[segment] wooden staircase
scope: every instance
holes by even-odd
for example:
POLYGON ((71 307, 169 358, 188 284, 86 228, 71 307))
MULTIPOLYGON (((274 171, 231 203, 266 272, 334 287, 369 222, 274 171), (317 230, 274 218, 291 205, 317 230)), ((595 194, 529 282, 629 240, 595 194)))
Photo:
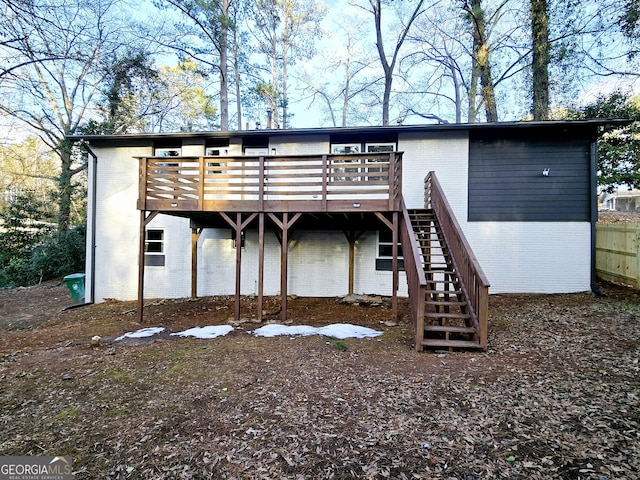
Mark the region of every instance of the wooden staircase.
POLYGON ((478 322, 473 319, 473 308, 468 299, 445 236, 433 209, 415 209, 408 212, 413 232, 418 243, 426 282, 424 305, 424 322, 416 322, 424 328, 422 336, 421 346, 429 348, 466 349, 484 349, 478 322))

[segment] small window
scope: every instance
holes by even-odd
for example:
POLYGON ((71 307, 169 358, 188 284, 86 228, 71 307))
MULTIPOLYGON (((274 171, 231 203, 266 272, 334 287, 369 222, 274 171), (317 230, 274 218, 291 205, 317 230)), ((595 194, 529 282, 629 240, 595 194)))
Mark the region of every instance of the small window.
MULTIPOLYGON (((363 169, 369 175, 365 178, 370 181, 374 181, 378 182, 381 181, 388 182, 389 178, 388 171, 388 166, 370 166, 363 169)), ((366 153, 376 153, 393 152, 396 148, 395 143, 366 143, 366 153)), ((372 164, 381 163, 381 159, 367 159, 365 163, 372 164)))
POLYGON ((268 156, 269 154, 269 148, 267 147, 245 147, 244 152, 245 156, 255 157, 262 156, 268 156))
POLYGON ((156 229, 150 229, 145 232, 145 266, 165 266, 164 241, 164 230, 156 229))
MULTIPOLYGON (((376 270, 381 271, 392 271, 393 251, 393 242, 391 229, 384 229, 378 232, 378 244, 376 260, 376 270)), ((404 264, 401 244, 398 242, 398 266, 399 270, 404 270, 404 264)))
POLYGON ((154 155, 160 157, 176 157, 181 155, 181 147, 156 147, 154 150, 154 155))
MULTIPOLYGON (((359 175, 353 175, 359 172, 359 168, 340 168, 347 164, 359 164, 362 159, 356 159, 352 160, 348 159, 341 159, 334 162, 335 167, 331 170, 339 175, 332 177, 332 181, 355 181, 360 180, 359 175)), ((361 144, 357 143, 350 143, 346 144, 331 144, 331 153, 340 155, 344 155, 361 153, 361 144)))
POLYGON ((227 156, 229 153, 229 147, 227 146, 225 147, 207 147, 205 150, 205 156, 227 156))
POLYGON ((347 144, 332 144, 331 148, 331 152, 335 154, 344 154, 357 153, 361 153, 361 145, 358 143, 351 143, 347 144))
MULTIPOLYGON (((205 156, 228 156, 229 149, 228 145, 221 147, 206 147, 205 152, 205 156)), ((213 162, 207 161, 206 164, 207 167, 220 167, 206 170, 207 175, 211 175, 220 174, 224 173, 223 164, 219 162, 213 162)))

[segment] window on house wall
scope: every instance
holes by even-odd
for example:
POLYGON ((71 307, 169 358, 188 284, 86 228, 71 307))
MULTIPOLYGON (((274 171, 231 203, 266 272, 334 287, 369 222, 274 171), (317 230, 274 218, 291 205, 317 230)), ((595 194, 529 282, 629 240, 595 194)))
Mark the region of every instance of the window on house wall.
POLYGON ((181 155, 181 146, 175 146, 173 147, 154 147, 154 156, 165 157, 176 157, 181 155))
MULTIPOLYGON (((335 178, 345 181, 362 180, 369 180, 373 181, 388 180, 388 168, 384 167, 371 166, 371 167, 366 166, 367 163, 379 163, 380 159, 366 159, 360 158, 352 160, 342 160, 337 163, 341 164, 348 163, 356 163, 364 166, 356 168, 347 168, 338 170, 349 174, 342 177, 335 178), (355 176, 354 173, 363 173, 366 175, 360 176, 355 176), (382 173, 384 175, 374 175, 382 173)), ((336 154, 371 153, 392 152, 396 150, 396 142, 371 142, 361 143, 355 142, 353 143, 339 143, 331 144, 331 153, 336 154)))
POLYGON ((164 230, 160 229, 148 229, 145 233, 145 266, 165 266, 165 253, 164 234, 164 230))
MULTIPOLYGON (((226 145, 214 146, 205 146, 205 156, 218 156, 225 157, 229 155, 229 146, 227 143, 226 145)), ((207 167, 216 167, 218 168, 207 169, 206 173, 211 175, 216 174, 220 174, 224 173, 222 168, 224 164, 220 162, 207 161, 206 164, 207 167)))
POLYGON ((245 147, 244 152, 246 156, 251 156, 255 157, 262 156, 268 156, 269 154, 269 148, 267 147, 245 147))
MULTIPOLYGON (((344 155, 358 153, 362 152, 360 143, 347 143, 343 144, 331 144, 331 153, 335 154, 344 155)), ((333 181, 354 181, 359 180, 359 177, 354 175, 354 174, 359 172, 359 168, 336 168, 332 170, 335 173, 343 174, 333 177, 333 181)), ((342 159, 336 161, 336 165, 352 164, 360 164, 360 159, 342 159)))
MULTIPOLYGON (((154 145, 154 156, 159 157, 177 157, 181 155, 181 146, 162 146, 154 145)), ((176 162, 158 162, 157 165, 161 167, 176 167, 180 165, 176 162)), ((153 172, 166 175, 169 172, 165 170, 160 170, 153 172)))
MULTIPOLYGON (((388 167, 367 167, 366 171, 368 174, 367 179, 373 181, 388 181, 388 167), (380 175, 375 175, 377 173, 380 175)), ((396 150, 396 143, 367 143, 365 146, 367 153, 377 153, 392 152, 396 150)), ((365 163, 379 163, 381 159, 367 159, 365 163)))
MULTIPOLYGON (((392 271, 393 253, 393 239, 391 230, 386 228, 378 232, 377 252, 376 261, 376 270, 381 271, 392 271)), ((404 268, 404 264, 401 245, 402 244, 398 243, 398 268, 402 271, 404 268)))

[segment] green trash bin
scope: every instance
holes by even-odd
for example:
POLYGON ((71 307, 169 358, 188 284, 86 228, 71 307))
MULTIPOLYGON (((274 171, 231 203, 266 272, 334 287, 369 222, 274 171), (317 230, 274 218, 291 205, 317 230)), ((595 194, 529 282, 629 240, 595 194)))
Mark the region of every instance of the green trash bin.
POLYGON ((76 273, 75 274, 71 274, 64 277, 65 284, 69 290, 74 301, 79 302, 83 301, 85 294, 85 273, 76 273))

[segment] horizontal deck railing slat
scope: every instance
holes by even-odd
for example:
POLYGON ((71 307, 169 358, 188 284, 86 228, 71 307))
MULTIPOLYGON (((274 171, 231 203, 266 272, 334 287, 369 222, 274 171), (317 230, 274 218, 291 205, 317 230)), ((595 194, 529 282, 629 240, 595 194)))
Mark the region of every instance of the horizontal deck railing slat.
POLYGON ((399 211, 401 198, 402 152, 388 152, 344 155, 307 155, 251 157, 184 156, 170 157, 137 157, 140 162, 140 197, 138 205, 142 210, 195 211, 291 211, 294 206, 302 211, 320 211, 336 209, 336 211, 399 211))

